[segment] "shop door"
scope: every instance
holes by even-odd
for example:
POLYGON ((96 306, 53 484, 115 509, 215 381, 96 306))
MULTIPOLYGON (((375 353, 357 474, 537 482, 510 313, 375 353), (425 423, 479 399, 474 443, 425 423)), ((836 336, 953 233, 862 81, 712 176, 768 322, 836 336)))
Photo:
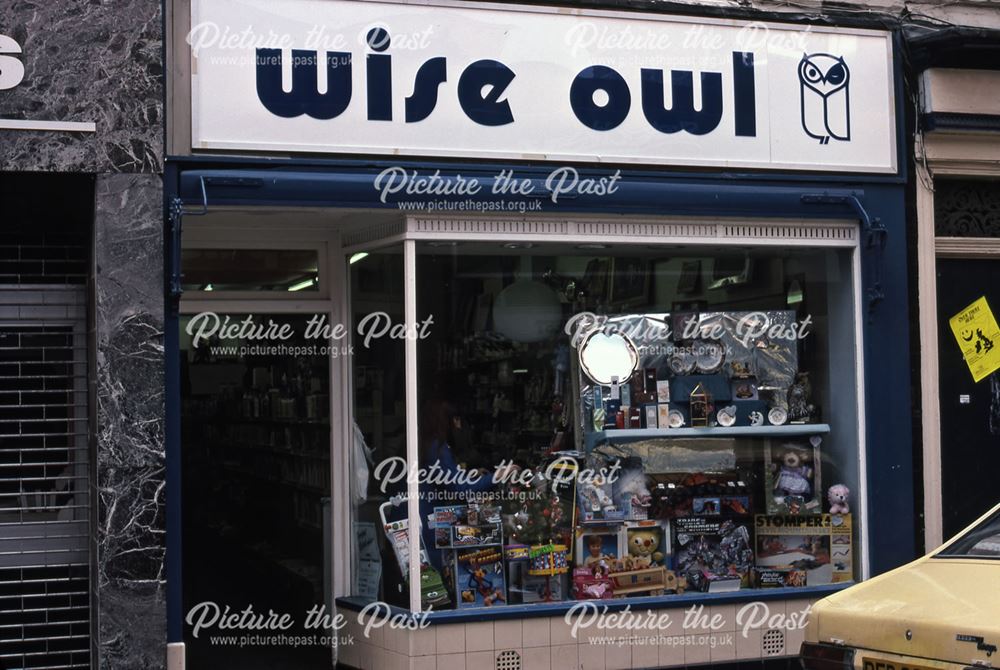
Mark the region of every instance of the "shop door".
MULTIPOLYGON (((949 258, 937 260, 938 331, 940 392, 943 532, 945 538, 952 536, 1000 501, 1000 492, 996 485, 996 472, 1000 471, 1000 370, 979 382, 975 382, 949 326, 949 319, 980 298, 984 296, 995 314, 1000 314, 1000 260, 984 260, 949 258)), ((984 342, 983 346, 1000 346, 1000 342, 984 342)))
POLYGON ((212 242, 210 247, 186 240, 182 255, 184 290, 179 323, 182 487, 182 585, 187 669, 306 670, 331 668, 332 650, 324 629, 309 626, 309 612, 330 606, 331 367, 334 363, 326 340, 309 335, 309 325, 330 320, 331 303, 323 269, 325 248, 319 244, 276 243, 264 240, 212 242), (222 629, 217 623, 227 610, 245 621, 286 617, 287 624, 222 629))

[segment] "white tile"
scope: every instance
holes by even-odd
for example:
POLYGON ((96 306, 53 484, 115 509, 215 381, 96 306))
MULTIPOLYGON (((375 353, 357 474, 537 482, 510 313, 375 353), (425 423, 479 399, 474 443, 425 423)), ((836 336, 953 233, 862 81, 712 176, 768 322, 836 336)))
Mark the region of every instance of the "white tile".
POLYGON ((714 627, 713 629, 716 633, 734 631, 736 628, 736 604, 713 606, 712 609, 713 623, 721 622, 721 626, 714 627))
POLYGON ((429 656, 424 656, 410 657, 406 670, 437 670, 436 656, 431 655, 429 656))
POLYGON ((741 628, 735 632, 736 642, 736 654, 738 659, 743 660, 755 660, 761 657, 763 631, 759 628, 750 628, 745 631, 741 628))
POLYGON ((466 653, 466 668, 469 670, 492 670, 495 666, 495 658, 492 651, 478 651, 474 652, 466 653))
POLYGON ((527 647, 522 650, 522 670, 551 670, 551 649, 547 646, 537 646, 535 647, 527 647))
POLYGON ((697 636, 710 632, 709 624, 711 617, 711 607, 701 604, 696 604, 679 612, 676 621, 675 626, 682 626, 682 632, 686 635, 693 635, 697 636))
POLYGON ((710 662, 711 658, 711 651, 706 634, 693 635, 693 640, 690 640, 690 644, 685 644, 684 653, 685 664, 690 665, 710 662))
POLYGON ((436 654, 436 631, 434 626, 410 632, 407 653, 411 656, 424 656, 436 654))
POLYGON ((589 644, 585 642, 578 645, 579 657, 579 666, 581 670, 605 670, 605 646, 601 644, 589 644))
POLYGON ((451 624, 432 627, 436 630, 436 652, 438 655, 447 654, 465 654, 465 624, 451 624))
POLYGON ((658 647, 659 666, 664 667, 679 666, 684 664, 685 660, 685 636, 674 636, 663 639, 658 647))
MULTIPOLYGON (((380 648, 385 648, 385 632, 386 634, 385 625, 381 626, 371 625, 367 640, 373 647, 380 648)), ((362 635, 364 635, 364 628, 362 628, 362 635)))
POLYGON ((638 669, 652 669, 659 666, 658 649, 655 636, 647 636, 641 642, 632 647, 632 657, 631 668, 638 669))
POLYGON ((387 624, 384 628, 383 637, 383 646, 386 650, 397 653, 401 651, 402 643, 402 638, 404 631, 387 624))
POLYGON ((710 636, 711 645, 710 646, 710 656, 712 664, 719 663, 730 662, 736 659, 736 653, 735 634, 731 632, 716 632, 710 636))
POLYGON ((464 652, 457 654, 439 654, 436 656, 437 664, 437 670, 466 670, 466 657, 464 652))
POLYGON ((494 630, 492 621, 465 623, 465 652, 491 651, 494 649, 494 630))
POLYGON ((520 622, 522 626, 522 644, 524 648, 537 647, 547 647, 550 643, 551 638, 550 631, 550 618, 532 618, 530 619, 525 619, 520 622))
POLYGON ((802 644, 805 640, 805 635, 806 631, 803 627, 791 630, 785 630, 785 655, 798 655, 802 644))
POLYGON ((628 639, 624 636, 620 636, 613 645, 605 647, 605 666, 606 670, 630 670, 632 663, 632 648, 628 639))
POLYGON ((494 621, 494 642, 493 647, 498 650, 522 648, 522 621, 517 620, 494 621))
POLYGON ((549 618, 551 643, 554 646, 572 644, 577 644, 578 640, 572 636, 572 625, 566 622, 563 617, 549 618))
POLYGON ((579 645, 575 644, 553 646, 551 649, 551 670, 579 670, 579 660, 578 649, 579 645))

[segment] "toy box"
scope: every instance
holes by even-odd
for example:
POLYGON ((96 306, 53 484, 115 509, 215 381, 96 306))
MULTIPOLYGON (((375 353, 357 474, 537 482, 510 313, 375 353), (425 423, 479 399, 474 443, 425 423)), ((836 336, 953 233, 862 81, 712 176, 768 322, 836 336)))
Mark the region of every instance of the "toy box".
POLYGON ((576 546, 575 561, 577 566, 592 570, 595 566, 602 565, 609 568, 622 559, 626 553, 625 540, 625 530, 622 525, 614 526, 589 526, 579 527, 576 532, 576 546))
POLYGON ((436 548, 451 548, 469 546, 486 546, 502 544, 502 525, 498 507, 471 504, 469 505, 456 505, 434 508, 432 526, 434 530, 435 544, 436 548))
POLYGON ((677 574, 687 579, 688 588, 705 592, 718 592, 733 591, 749 585, 749 574, 754 562, 749 523, 736 519, 704 517, 680 517, 673 521, 674 561, 677 574))
POLYGON ((622 467, 613 484, 613 499, 616 508, 624 513, 623 518, 627 520, 641 520, 649 518, 649 511, 652 501, 651 493, 647 485, 647 477, 644 471, 641 458, 636 457, 630 457, 623 460, 622 467))
POLYGON ((456 599, 459 609, 478 607, 488 607, 506 604, 507 597, 501 547, 495 546, 486 548, 466 549, 458 549, 449 552, 454 580, 456 599))
POLYGON ((766 588, 799 587, 808 585, 807 574, 805 570, 791 569, 778 569, 754 568, 753 573, 753 587, 762 589, 766 588))
POLYGON ((766 508, 767 514, 818 514, 822 513, 821 460, 820 446, 823 439, 817 435, 805 439, 774 441, 768 441, 765 451, 765 488, 766 508))
POLYGON ((564 575, 548 576, 534 576, 529 574, 530 558, 530 547, 526 545, 508 545, 503 549, 507 565, 508 603, 517 604, 558 601, 565 599, 566 590, 563 579, 564 575))
POLYGON ((811 586, 852 581, 853 571, 852 519, 850 514, 824 514, 813 515, 757 515, 755 522, 757 558, 756 563, 757 570, 797 570, 806 572, 806 585, 811 586))
POLYGON ((625 518, 624 511, 617 506, 613 498, 613 487, 611 481, 604 477, 597 478, 592 481, 578 484, 577 491, 579 518, 579 523, 601 523, 607 521, 619 521, 625 518))
POLYGON ((606 572, 599 567, 593 569, 586 567, 578 567, 573 569, 573 597, 579 600, 590 599, 608 599, 614 597, 614 590, 612 581, 606 572))

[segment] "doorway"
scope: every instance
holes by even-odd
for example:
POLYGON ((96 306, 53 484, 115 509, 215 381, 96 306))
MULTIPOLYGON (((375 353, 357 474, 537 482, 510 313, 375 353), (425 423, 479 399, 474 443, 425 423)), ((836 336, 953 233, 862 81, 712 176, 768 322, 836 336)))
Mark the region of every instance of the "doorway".
POLYGON ((218 221, 187 234, 181 254, 184 290, 181 306, 179 359, 181 400, 182 524, 182 581, 186 667, 195 670, 236 667, 258 670, 308 670, 332 667, 333 655, 328 630, 310 624, 332 609, 334 548, 331 485, 339 412, 341 367, 327 341, 309 335, 310 325, 337 319, 327 247, 336 246, 327 230, 297 231, 261 222, 250 215, 225 215, 218 221), (253 625, 224 629, 219 623, 228 615, 253 625))
POLYGON ((999 502, 993 475, 1000 467, 1000 370, 979 381, 975 381, 965 361, 949 325, 949 319, 983 296, 996 314, 1000 306, 1000 259, 939 258, 937 262, 939 399, 942 461, 941 483, 944 538, 951 537, 999 502))

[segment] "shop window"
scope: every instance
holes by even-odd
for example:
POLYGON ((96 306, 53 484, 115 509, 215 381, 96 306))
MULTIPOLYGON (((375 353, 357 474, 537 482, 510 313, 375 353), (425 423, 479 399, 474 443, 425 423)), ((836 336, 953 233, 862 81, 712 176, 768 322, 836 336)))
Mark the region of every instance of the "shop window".
POLYGON ((320 290, 321 264, 321 252, 316 249, 184 248, 182 252, 183 280, 183 290, 190 293, 187 297, 195 297, 202 292, 249 292, 255 293, 266 292, 295 295, 299 293, 314 294, 320 290))
MULTIPOLYGON (((859 401, 852 249, 625 247, 621 252, 564 245, 415 242, 416 303, 416 372, 419 472, 422 577, 421 608, 460 610, 546 602, 824 585, 851 581, 860 573, 859 520, 849 513, 859 488, 859 401)), ((378 359, 383 371, 404 369, 403 345, 396 342, 393 356, 378 359)), ((383 592, 404 593, 405 584, 391 582, 398 570, 383 571, 383 592)), ((394 547, 401 540, 380 532, 377 541, 394 547)), ((365 407, 356 390, 356 411, 365 407)), ((398 267, 403 255, 388 255, 398 267)))

